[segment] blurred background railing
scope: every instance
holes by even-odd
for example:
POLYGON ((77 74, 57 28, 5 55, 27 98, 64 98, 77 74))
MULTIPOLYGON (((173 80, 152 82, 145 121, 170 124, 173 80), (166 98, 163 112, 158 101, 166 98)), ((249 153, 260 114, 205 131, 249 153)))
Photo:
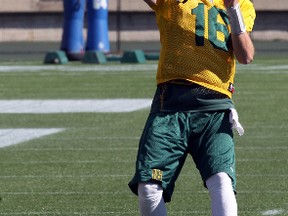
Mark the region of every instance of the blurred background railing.
MULTIPOLYGON (((50 42, 56 47, 60 43, 62 34, 63 22, 63 0, 0 0, 0 43, 17 42, 50 42)), ((109 0, 108 8, 109 14, 108 18, 109 28, 109 37, 111 44, 111 51, 118 51, 124 48, 129 48, 129 44, 137 43, 137 47, 145 49, 159 49, 159 36, 157 30, 154 14, 142 0, 109 0), (151 46, 141 45, 150 42, 151 46)), ((288 0, 254 0, 253 2, 257 11, 257 18, 252 36, 255 41, 288 41, 288 0)), ((83 33, 85 38, 87 34, 87 14, 85 17, 83 33)))

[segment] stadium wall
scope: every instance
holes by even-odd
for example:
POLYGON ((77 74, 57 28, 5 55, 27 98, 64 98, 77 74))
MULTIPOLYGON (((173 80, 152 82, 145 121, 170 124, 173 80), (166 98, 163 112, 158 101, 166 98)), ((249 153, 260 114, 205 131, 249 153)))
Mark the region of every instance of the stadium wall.
MULTIPOLYGON (((61 41, 63 19, 62 15, 63 9, 62 0, 13 0, 13 4, 8 0, 0 0, 1 5, 0 10, 0 42, 17 41, 61 41)), ((142 0, 109 0, 109 36, 111 42, 120 41, 124 42, 135 41, 158 41, 159 37, 155 20, 154 14, 142 0)), ((288 27, 287 23, 288 17, 288 0, 254 0, 253 2, 257 11, 257 18, 255 24, 253 35, 254 40, 288 40, 288 27)), ((86 24, 83 33, 86 38, 86 24)))

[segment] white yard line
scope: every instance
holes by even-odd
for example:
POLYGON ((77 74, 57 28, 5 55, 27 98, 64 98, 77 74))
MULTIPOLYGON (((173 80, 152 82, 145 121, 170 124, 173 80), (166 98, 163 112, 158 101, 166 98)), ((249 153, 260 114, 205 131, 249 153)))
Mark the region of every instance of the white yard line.
MULTIPOLYGON (((16 114, 14 113, 23 114, 40 114, 63 113, 90 113, 94 112, 109 113, 129 112, 136 111, 141 109, 148 108, 151 104, 151 99, 93 99, 89 100, 0 100, 0 113, 5 114, 16 114)), ((59 132, 65 129, 20 129, 0 129, 0 148, 16 144, 27 141, 47 135, 59 132)))
POLYGON ((127 211, 119 212, 112 212, 114 211, 108 212, 97 211, 85 212, 84 211, 78 212, 66 212, 60 211, 62 212, 56 211, 52 211, 48 212, 44 211, 38 212, 32 212, 28 211, 30 212, 20 212, 4 213, 0 213, 0 215, 13 215, 11 216, 20 215, 38 215, 36 216, 42 215, 46 215, 44 216, 50 215, 54 215, 52 216, 59 215, 61 216, 66 215, 70 216, 73 215, 94 215, 127 215, 134 214, 132 215, 137 215, 140 213, 137 211, 131 211, 125 212, 127 211))
POLYGON ((63 99, 65 100, 57 100, 0 100, 0 113, 10 114, 13 113, 36 113, 40 114, 59 113, 76 113, 99 112, 103 113, 120 112, 130 112, 135 111, 149 107, 151 104, 151 99, 105 99, 69 100, 63 99))
MULTIPOLYGON (((0 66, 0 72, 31 72, 50 71, 73 72, 87 72, 91 71, 100 72, 104 72, 127 71, 157 71, 157 64, 141 64, 137 65, 135 64, 131 65, 127 64, 122 65, 118 64, 116 65, 106 65, 84 66, 58 65, 19 65, 15 66, 9 65, 0 66)), ((262 71, 266 73, 288 73, 288 65, 271 65, 273 66, 259 64, 243 65, 238 64, 237 67, 239 70, 237 71, 247 71, 245 70, 261 72, 262 71)))
MULTIPOLYGON (((14 179, 12 178, 21 179, 54 179, 69 178, 73 178, 77 179, 79 178, 83 179, 90 178, 109 178, 107 179, 116 178, 124 178, 131 177, 131 173, 127 173, 127 174, 100 174, 80 175, 56 175, 7 175, 0 175, 0 179, 14 179)), ((266 178, 271 178, 275 179, 275 174, 237 174, 237 177, 261 178, 265 177, 266 178)), ((277 174, 277 179, 281 178, 285 178, 285 180, 288 176, 288 174, 277 174)), ((193 178, 197 175, 185 174, 181 174, 181 177, 186 177, 193 178)))
MULTIPOLYGON (((0 195, 42 195, 46 196, 71 195, 110 195, 121 194, 125 194, 128 192, 126 191, 93 191, 90 192, 76 191, 56 192, 52 191, 38 192, 24 191, 16 191, 12 192, 0 192, 0 195)), ((238 191, 239 193, 244 194, 288 194, 288 192, 284 191, 275 191, 267 190, 263 190, 261 191, 238 191)), ((173 193, 178 194, 191 194, 191 191, 176 191, 173 193)), ((208 194, 208 191, 202 190, 200 191, 196 191, 193 193, 204 194, 208 194)))
POLYGON ((0 179, 4 179, 17 178, 17 179, 22 178, 27 179, 25 178, 37 179, 41 179, 41 178, 45 179, 49 178, 51 179, 68 178, 82 178, 80 179, 87 178, 110 178, 108 179, 115 178, 124 178, 131 177, 131 174, 102 174, 104 175, 98 174, 100 175, 94 174, 90 174, 92 175, 0 175, 0 179))
POLYGON ((119 163, 126 164, 132 163, 135 161, 133 160, 112 160, 106 161, 105 159, 101 160, 101 159, 99 160, 83 160, 59 161, 54 160, 48 161, 16 161, 18 160, 10 161, 3 161, 1 162, 2 166, 4 164, 9 165, 13 164, 32 165, 41 165, 63 164, 115 164, 119 163))
POLYGON ((56 133, 65 130, 61 128, 41 129, 26 129, 20 128, 22 129, 1 129, 0 132, 0 148, 5 147, 12 145, 18 144, 19 143, 28 141, 34 139, 44 136, 56 133))
POLYGON ((237 67, 240 71, 245 71, 245 70, 261 72, 262 71, 266 73, 287 73, 288 65, 273 65, 273 66, 257 64, 245 65, 238 64, 237 67))
POLYGON ((104 152, 111 151, 137 151, 138 149, 138 147, 110 147, 106 146, 108 147, 104 147, 86 148, 65 148, 67 147, 59 148, 31 148, 9 149, 10 153, 11 151, 16 152, 24 152, 31 151, 40 152, 57 151, 55 152, 64 151, 74 151, 72 152, 78 151, 82 151, 86 152, 93 151, 106 151, 104 152))
POLYGON ((266 216, 275 215, 279 215, 284 213, 285 211, 282 209, 276 209, 272 210, 269 210, 262 212, 262 215, 266 216))
POLYGON ((66 215, 70 216, 73 215, 80 215, 78 216, 85 215, 127 215, 132 214, 136 215, 139 214, 139 213, 135 211, 123 212, 87 212, 82 212, 84 211, 78 212, 47 212, 44 211, 40 212, 24 212, 6 213, 0 213, 0 215, 13 215, 11 216, 20 215, 38 215, 36 216, 42 215, 46 215, 44 216, 50 215, 54 215, 52 216, 59 215, 61 216, 66 215))
POLYGON ((137 65, 135 64, 133 65, 108 65, 86 66, 80 65, 82 66, 78 66, 58 65, 60 66, 54 65, 49 65, 31 66, 27 65, 21 66, 20 65, 16 66, 6 65, 8 66, 0 66, 0 72, 34 72, 45 71, 49 71, 54 70, 52 71, 73 72, 82 72, 97 71, 104 72, 125 71, 156 71, 157 69, 157 65, 155 64, 147 64, 143 65, 141 64, 137 65))
MULTIPOLYGON (((44 164, 44 165, 51 164, 49 165, 56 164, 115 164, 119 163, 125 164, 134 163, 134 160, 126 160, 112 159, 108 161, 105 159, 100 159, 98 160, 56 160, 38 161, 40 160, 32 161, 16 161, 18 160, 12 161, 2 161, 1 164, 9 165, 10 164, 14 164, 33 165, 37 165, 44 164)), ((264 163, 279 162, 287 162, 288 159, 287 158, 284 158, 280 159, 239 159, 238 158, 237 163, 258 162, 264 163)))
POLYGON ((106 191, 102 191, 96 192, 98 191, 92 192, 75 191, 59 192, 50 191, 42 192, 36 192, 24 191, 21 191, 17 192, 0 192, 0 195, 37 195, 52 196, 65 195, 63 196, 76 195, 110 195, 121 194, 125 194, 128 192, 126 191, 112 191, 114 192, 106 191))

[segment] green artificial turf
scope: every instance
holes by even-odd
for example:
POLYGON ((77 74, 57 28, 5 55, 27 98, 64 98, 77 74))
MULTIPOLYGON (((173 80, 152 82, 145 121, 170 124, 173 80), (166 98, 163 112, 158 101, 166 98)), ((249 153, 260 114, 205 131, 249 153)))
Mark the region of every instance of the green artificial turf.
MULTIPOLYGON (((0 149, 0 215, 134 215, 138 215, 137 199, 129 190, 127 184, 133 174, 138 143, 149 109, 149 108, 127 113, 88 113, 44 114, 0 114, 1 129, 26 128, 64 128, 61 132, 0 149)), ((245 134, 242 138, 235 134, 237 162, 237 197, 240 216, 281 215, 288 215, 288 154, 287 137, 288 123, 288 102, 287 98, 288 86, 288 56, 280 58, 266 55, 255 58, 254 64, 245 66, 239 65, 236 77, 236 90, 234 98, 241 122, 245 129, 245 134)), ((6 72, 0 72, 0 100, 23 99, 96 99, 127 98, 152 98, 155 90, 155 80, 156 62, 141 65, 134 65, 115 63, 104 66, 94 65, 84 65, 77 63, 60 66, 30 65, 23 67, 24 62, 15 62, 14 66, 22 67, 21 71, 13 70, 6 72)), ((167 205, 169 215, 211 215, 210 211, 209 196, 190 157, 189 156, 177 182, 172 202, 167 205)))

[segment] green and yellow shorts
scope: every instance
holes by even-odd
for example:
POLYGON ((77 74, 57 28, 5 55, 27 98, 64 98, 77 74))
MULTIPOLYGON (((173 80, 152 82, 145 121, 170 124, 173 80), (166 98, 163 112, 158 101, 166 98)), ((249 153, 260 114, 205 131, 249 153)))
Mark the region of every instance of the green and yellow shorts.
POLYGON ((206 180, 214 174, 221 172, 227 173, 232 179, 234 190, 236 183, 235 160, 233 134, 229 120, 229 110, 221 110, 217 111, 193 112, 186 111, 179 112, 151 112, 148 118, 140 141, 136 165, 136 171, 134 176, 129 185, 130 189, 137 195, 138 182, 155 182, 162 185, 164 191, 163 195, 165 202, 170 202, 174 189, 175 183, 186 159, 187 155, 191 155, 194 162, 201 175, 204 185, 206 180))

